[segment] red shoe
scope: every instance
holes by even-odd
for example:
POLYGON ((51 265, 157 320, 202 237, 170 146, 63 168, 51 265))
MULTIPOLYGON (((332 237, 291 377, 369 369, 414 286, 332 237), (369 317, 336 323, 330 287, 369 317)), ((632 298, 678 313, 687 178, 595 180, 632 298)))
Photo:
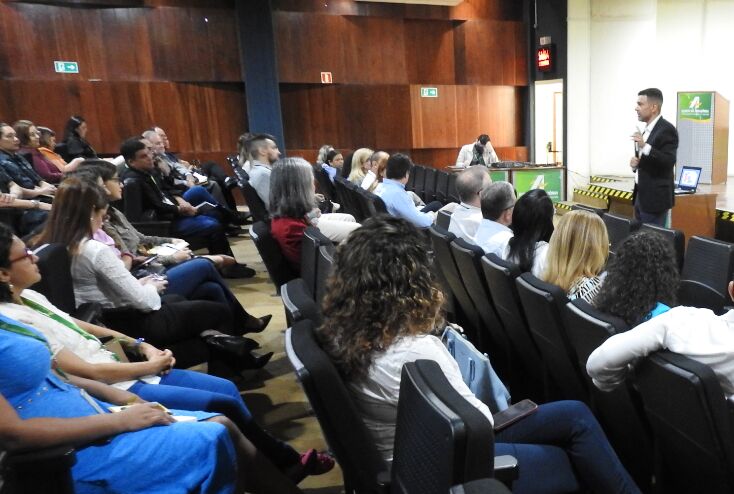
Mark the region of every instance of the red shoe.
POLYGON ((314 449, 310 449, 300 456, 300 462, 303 467, 303 473, 306 475, 320 475, 328 472, 334 468, 335 462, 334 458, 327 453, 321 453, 314 449))

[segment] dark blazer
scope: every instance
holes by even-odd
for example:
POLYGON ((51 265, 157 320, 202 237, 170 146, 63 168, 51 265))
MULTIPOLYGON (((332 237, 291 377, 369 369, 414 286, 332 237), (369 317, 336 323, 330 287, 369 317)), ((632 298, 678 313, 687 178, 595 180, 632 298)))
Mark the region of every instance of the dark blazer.
POLYGON ((674 169, 677 157, 678 135, 676 128, 669 122, 661 117, 649 135, 647 142, 652 148, 649 154, 641 156, 637 172, 638 176, 638 182, 634 188, 633 201, 637 200, 641 210, 647 213, 661 213, 674 206, 674 169))
POLYGON ((124 213, 129 221, 173 220, 179 217, 178 206, 174 197, 167 193, 157 177, 146 172, 126 166, 121 176, 124 183, 123 191, 125 202, 124 213), (170 205, 164 199, 171 203, 170 205))

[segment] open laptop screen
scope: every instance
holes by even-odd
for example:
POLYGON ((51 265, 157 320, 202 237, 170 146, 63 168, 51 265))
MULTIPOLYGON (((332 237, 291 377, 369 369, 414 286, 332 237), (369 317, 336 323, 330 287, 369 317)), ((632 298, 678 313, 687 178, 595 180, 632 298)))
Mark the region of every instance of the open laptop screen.
POLYGON ((678 188, 686 190, 691 190, 695 191, 699 182, 700 176, 702 171, 703 170, 699 167, 682 166, 680 177, 679 179, 678 188))

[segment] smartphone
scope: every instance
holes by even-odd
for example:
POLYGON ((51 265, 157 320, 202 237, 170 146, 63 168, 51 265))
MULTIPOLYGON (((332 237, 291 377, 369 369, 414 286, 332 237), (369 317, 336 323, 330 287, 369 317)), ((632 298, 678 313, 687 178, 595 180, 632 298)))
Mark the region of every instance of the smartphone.
POLYGON ((507 409, 493 415, 495 432, 498 432, 525 417, 531 414, 537 410, 538 405, 529 399, 526 399, 512 405, 507 409))
POLYGON ((155 255, 151 257, 150 257, 144 261, 139 265, 136 267, 141 267, 145 266, 150 263, 157 259, 157 257, 159 256, 155 255))

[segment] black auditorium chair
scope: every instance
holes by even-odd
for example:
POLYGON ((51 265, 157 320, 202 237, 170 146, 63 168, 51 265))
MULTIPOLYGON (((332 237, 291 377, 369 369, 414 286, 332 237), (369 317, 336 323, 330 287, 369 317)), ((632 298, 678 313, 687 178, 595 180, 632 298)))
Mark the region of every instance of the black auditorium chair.
POLYGON ((408 180, 405 185, 405 189, 408 191, 414 191, 415 185, 415 173, 411 172, 409 175, 408 180))
POLYGON ((71 273, 71 258, 65 245, 56 243, 40 245, 34 252, 38 258, 37 265, 42 277, 40 281, 30 288, 41 293, 53 304, 65 312, 81 320, 92 322, 98 319, 102 312, 101 305, 94 303, 88 303, 82 304, 77 308, 74 291, 73 280, 71 273))
POLYGON ((448 211, 440 210, 437 213, 435 222, 436 226, 443 229, 448 231, 450 225, 452 213, 448 211))
POLYGON ((353 215, 357 222, 363 222, 365 218, 364 212, 361 205, 357 189, 359 187, 347 180, 341 182, 344 187, 344 195, 348 206, 346 212, 353 215))
POLYGON ((568 303, 563 313, 567 333, 590 394, 592 409, 605 431, 616 452, 640 488, 645 492, 651 483, 653 449, 650 429, 644 415, 638 395, 629 380, 610 392, 598 390, 585 370, 587 361, 591 353, 613 334, 628 330, 627 325, 620 319, 601 312, 583 300, 577 299, 568 303))
POLYGON ((546 382, 548 378, 546 369, 534 341, 531 336, 521 307, 515 279, 521 274, 517 266, 500 258, 493 254, 489 254, 481 259, 483 273, 498 315, 504 327, 511 346, 511 365, 510 387, 512 395, 528 397, 539 403, 546 401, 546 382))
POLYGON ((333 265, 334 246, 323 245, 319 247, 317 267, 315 301, 320 308, 326 288, 326 283, 327 279, 331 273, 333 265))
POLYGON ((453 202, 457 203, 457 204, 461 202, 458 196, 458 191, 457 193, 456 185, 457 173, 452 173, 449 175, 448 186, 447 203, 453 202))
POLYGON ((452 487, 448 494, 511 494, 511 491, 503 484, 497 480, 489 478, 490 479, 480 479, 452 487))
POLYGON ((589 394, 573 348, 570 344, 562 315, 568 300, 566 294, 561 288, 538 279, 530 273, 524 273, 515 279, 519 296, 530 331, 551 377, 560 394, 557 399, 578 400, 590 404, 589 394))
POLYGON ((632 232, 632 221, 628 218, 609 213, 605 213, 602 217, 602 219, 606 225, 610 244, 610 251, 614 253, 623 240, 625 240, 632 232))
POLYGON ((0 476, 0 494, 73 494, 75 490, 71 470, 76 461, 75 451, 71 447, 65 446, 56 447, 19 453, 9 453, 0 449, 0 461, 2 470, 0 476))
POLYGON ((437 171, 435 168, 427 166, 424 173, 424 202, 429 203, 436 199, 436 189, 437 171))
POLYGON ((635 381, 640 393, 646 414, 654 432, 657 452, 660 456, 656 471, 656 477, 661 484, 659 492, 672 493, 704 492, 709 493, 734 493, 734 435, 732 405, 727 399, 713 370, 706 365, 679 354, 663 351, 651 355, 638 364, 635 374, 635 381))
POLYGON ((648 231, 657 233, 665 238, 674 249, 677 264, 680 270, 682 270, 684 260, 685 244, 685 236, 683 232, 679 230, 669 229, 656 225, 644 223, 640 225, 640 231, 648 231))
POLYGON ((325 198, 333 202, 338 202, 336 195, 335 187, 330 178, 327 172, 323 169, 317 169, 314 174, 317 184, 317 191, 325 196, 325 198))
POLYGON ((425 168, 421 165, 415 165, 411 171, 411 175, 414 175, 413 188, 413 192, 419 196, 420 198, 425 200, 424 196, 425 174, 425 168))
POLYGON ((360 187, 356 187, 355 190, 362 214, 364 220, 375 216, 381 212, 377 208, 375 204, 375 198, 379 199, 377 196, 360 187))
POLYGON ((450 245, 453 256, 463 284, 477 311, 481 322, 481 332, 479 336, 480 343, 479 348, 490 357, 493 366, 504 382, 510 382, 510 344, 502 324, 497 313, 482 271, 481 262, 484 252, 479 246, 472 244, 461 238, 456 238, 450 245))
POLYGON ((298 277, 298 275, 288 261, 283 255, 279 245, 272 236, 269 222, 257 221, 251 226, 250 235, 264 263, 272 282, 279 294, 281 286, 289 281, 298 277))
POLYGON ((581 210, 591 212, 596 214, 602 217, 606 213, 606 209, 592 207, 585 204, 576 203, 571 206, 571 210, 581 210))
POLYGON ((300 274, 311 294, 315 294, 317 290, 319 252, 320 246, 326 246, 328 251, 333 254, 335 247, 332 241, 328 238, 316 227, 308 226, 304 231, 301 247, 301 270, 300 274))
POLYGON ((269 212, 268 212, 265 204, 256 191, 249 182, 249 180, 244 180, 239 183, 240 188, 252 217, 253 222, 269 221, 269 212))
POLYGON ((449 202, 448 197, 448 189, 449 173, 445 171, 441 170, 436 170, 436 176, 435 199, 443 204, 447 204, 449 202))
POLYGON ((398 494, 440 494, 448 492, 453 485, 495 476, 494 435, 492 427, 486 418, 478 409, 463 398, 449 382, 438 363, 431 360, 418 360, 404 364, 402 371, 395 437, 394 455, 391 473, 391 492, 398 494))
POLYGON ((312 321, 300 321, 286 331, 286 353, 298 379, 314 411, 330 449, 334 454, 342 471, 346 494, 377 493, 389 493, 390 479, 389 468, 380 455, 338 371, 316 341, 312 321))
POLYGON ((724 306, 729 305, 728 284, 731 279, 734 268, 734 244, 718 240, 693 235, 689 240, 685 255, 678 297, 679 304, 696 307, 708 308, 717 313, 722 313, 724 306))
POLYGON ((296 278, 284 284, 280 287, 280 294, 284 307, 286 318, 286 322, 290 326, 301 320, 310 320, 317 324, 321 324, 321 315, 320 310, 315 301, 313 293, 308 290, 305 280, 302 278, 296 278))
POLYGON ((455 262, 449 244, 457 237, 453 234, 432 225, 429 229, 429 235, 436 260, 458 306, 457 322, 462 325, 469 340, 477 346, 482 347, 478 337, 480 325, 479 314, 461 280, 461 276, 455 262))

